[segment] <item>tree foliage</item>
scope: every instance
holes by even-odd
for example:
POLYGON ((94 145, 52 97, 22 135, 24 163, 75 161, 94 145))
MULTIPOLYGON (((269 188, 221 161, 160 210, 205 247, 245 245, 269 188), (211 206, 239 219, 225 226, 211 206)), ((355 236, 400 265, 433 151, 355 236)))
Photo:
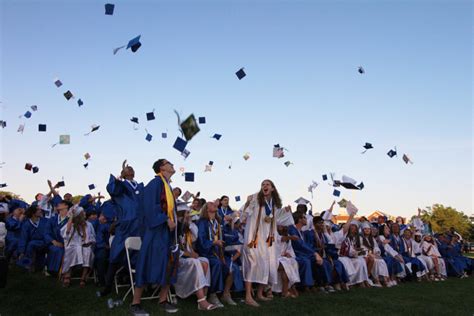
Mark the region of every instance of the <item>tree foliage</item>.
POLYGON ((452 227, 465 238, 469 238, 473 226, 470 221, 469 217, 462 212, 457 211, 456 209, 449 206, 446 207, 440 204, 436 204, 431 207, 429 207, 423 211, 422 218, 423 221, 430 222, 432 227, 433 231, 437 233, 442 233, 448 231, 452 227))

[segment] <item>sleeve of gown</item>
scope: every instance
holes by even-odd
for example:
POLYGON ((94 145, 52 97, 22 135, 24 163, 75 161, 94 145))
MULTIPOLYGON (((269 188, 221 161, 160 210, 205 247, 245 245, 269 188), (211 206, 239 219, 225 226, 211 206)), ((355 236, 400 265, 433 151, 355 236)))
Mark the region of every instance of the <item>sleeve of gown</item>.
POLYGON ((123 192, 123 185, 120 180, 118 180, 111 174, 109 178, 109 181, 106 187, 107 191, 111 197, 120 196, 123 192))
POLYGON ((58 219, 55 217, 51 217, 46 223, 44 238, 47 245, 51 244, 54 239, 55 241, 55 238, 53 230, 53 221, 58 219))
POLYGON ((298 240, 294 241, 294 240, 291 241, 293 248, 296 252, 300 252, 305 254, 308 255, 313 255, 315 251, 300 238, 296 228, 292 227, 289 227, 288 231, 289 235, 298 237, 298 240))
POLYGON ((292 212, 291 211, 287 211, 283 208, 277 208, 275 211, 276 221, 277 225, 287 226, 294 225, 294 221, 292 212))
POLYGON ((201 251, 200 255, 205 255, 205 254, 210 252, 213 246, 213 242, 212 241, 208 239, 208 233, 207 226, 205 221, 201 220, 198 224, 198 235, 197 242, 198 246, 197 248, 201 251))

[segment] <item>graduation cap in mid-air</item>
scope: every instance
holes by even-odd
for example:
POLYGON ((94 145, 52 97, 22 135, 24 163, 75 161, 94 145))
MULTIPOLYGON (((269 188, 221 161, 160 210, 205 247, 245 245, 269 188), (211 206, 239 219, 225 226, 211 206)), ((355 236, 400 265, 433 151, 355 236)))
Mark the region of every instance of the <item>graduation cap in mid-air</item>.
POLYGON ((246 162, 250 157, 250 154, 249 153, 245 153, 243 157, 243 158, 246 162))
POLYGON ((371 143, 367 143, 367 141, 363 147, 365 149, 362 153, 363 155, 366 151, 367 153, 367 150, 372 149, 374 148, 371 143))
POLYGON ((79 107, 83 105, 84 104, 82 100, 83 99, 78 99, 77 103, 79 107))
POLYGON ((199 124, 206 124, 206 117, 199 117, 198 120, 199 124))
POLYGON ((310 201, 302 197, 298 198, 298 199, 294 201, 297 205, 308 205, 306 204, 310 203, 310 201))
POLYGON ((244 68, 241 68, 235 73, 239 80, 243 79, 246 75, 245 70, 244 72, 244 68))
POLYGON ((200 131, 200 129, 193 114, 192 113, 189 117, 180 124, 181 130, 186 140, 189 141, 200 131))
POLYGON ((20 124, 17 130, 17 132, 19 132, 23 134, 25 126, 25 124, 20 124))
POLYGON ((402 158, 403 160, 406 164, 410 163, 413 164, 412 160, 405 154, 404 154, 402 158))
POLYGON ((4 188, 8 186, 7 185, 6 183, 0 183, 0 188, 4 188))
POLYGON ((343 198, 344 199, 342 199, 338 202, 336 203, 340 206, 338 207, 345 208, 346 208, 348 200, 347 202, 347 200, 343 198))
POLYGON ((236 202, 240 202, 241 201, 241 197, 239 196, 235 196, 235 200, 236 202))
POLYGON ((86 169, 87 169, 89 164, 87 161, 84 165, 83 163, 83 167, 86 169))
POLYGON ((7 126, 7 122, 3 120, 0 120, 0 127, 5 128, 7 126))
POLYGON ((165 139, 167 138, 167 133, 165 132, 164 131, 161 135, 162 138, 165 139))
POLYGON ((41 132, 46 132, 47 129, 47 125, 45 124, 39 124, 38 127, 38 131, 41 132))
POLYGON ((91 185, 88 185, 89 190, 94 190, 95 189, 95 185, 93 184, 89 184, 91 185))
POLYGON ((65 182, 64 181, 60 181, 55 185, 58 187, 64 187, 65 186, 65 182))
POLYGON ((32 172, 34 173, 38 173, 39 171, 39 167, 35 166, 32 168, 32 172))
POLYGON ((147 121, 155 120, 154 110, 151 112, 146 113, 147 121))
POLYGON ((335 189, 334 188, 333 194, 334 196, 339 197, 341 192, 339 190, 335 189))
POLYGON ((397 155, 396 147, 393 151, 392 149, 386 154, 391 158, 392 158, 397 155))
POLYGON ((293 164, 293 163, 289 161, 285 161, 287 162, 284 162, 284 164, 287 168, 288 167, 292 164, 293 164))
POLYGON ((184 175, 186 183, 187 182, 194 182, 194 173, 190 172, 186 172, 184 175))
POLYGON ((30 107, 32 110, 33 111, 37 111, 38 110, 38 106, 37 105, 33 105, 30 107))
POLYGON ((28 112, 25 112, 24 117, 27 118, 31 118, 32 114, 30 111, 26 111, 28 112))
POLYGON ((33 166, 31 163, 26 163, 24 169, 30 171, 32 170, 33 166))
POLYGON ((141 42, 140 41, 141 35, 138 35, 138 36, 130 40, 127 45, 126 49, 132 48, 131 49, 131 51, 135 53, 141 46, 141 42))
POLYGON ((113 4, 108 3, 106 4, 105 5, 105 15, 113 15, 114 11, 114 9, 115 5, 113 4))
POLYGON ((69 90, 68 90, 63 94, 66 99, 69 100, 74 97, 73 96, 73 95, 71 91, 69 90))
POLYGON ((62 82, 58 79, 55 79, 54 83, 58 88, 62 86, 62 82))
POLYGON ((100 125, 96 125, 94 123, 91 127, 91 131, 83 135, 87 136, 92 133, 96 131, 100 128, 100 125))
POLYGON ((89 153, 85 153, 84 156, 85 159, 88 160, 92 157, 91 156, 89 153))
POLYGON ((284 152, 285 148, 281 147, 279 144, 275 144, 273 148, 273 157, 278 158, 283 158, 284 156, 284 152))
POLYGON ((323 182, 324 180, 325 182, 328 178, 326 174, 322 175, 323 182))
POLYGON ((129 120, 132 122, 136 124, 139 124, 139 119, 137 117, 133 117, 129 120))
POLYGON ((187 145, 187 141, 179 137, 177 137, 177 138, 173 146, 173 147, 181 153, 183 153, 187 145))
POLYGON ((316 188, 318 185, 318 183, 317 182, 313 180, 311 184, 310 184, 308 188, 308 192, 310 192, 313 199, 313 192, 316 188))
POLYGON ((151 142, 153 136, 149 133, 148 133, 146 130, 147 134, 145 138, 148 142, 151 142))
POLYGON ((364 68, 361 66, 358 67, 358 71, 360 74, 364 74, 365 72, 364 68))
POLYGON ((223 136, 219 134, 215 134, 210 138, 213 138, 217 140, 221 140, 219 139, 223 136))
POLYGON ((52 147, 54 147, 59 144, 62 145, 66 144, 70 144, 70 135, 60 135, 59 138, 59 142, 52 145, 52 147))

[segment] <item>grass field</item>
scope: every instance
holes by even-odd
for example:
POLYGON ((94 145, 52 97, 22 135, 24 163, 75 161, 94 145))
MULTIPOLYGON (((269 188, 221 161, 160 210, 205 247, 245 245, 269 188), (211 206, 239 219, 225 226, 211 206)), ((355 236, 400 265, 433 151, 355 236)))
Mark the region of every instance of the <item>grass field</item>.
MULTIPOLYGON (((287 299, 275 298, 272 302, 263 304, 257 309, 241 305, 234 307, 229 307, 210 312, 198 312, 194 299, 180 300, 178 304, 180 309, 179 315, 203 314, 248 315, 309 315, 313 314, 322 315, 407 315, 467 315, 472 316, 474 312, 474 276, 467 279, 450 279, 445 282, 406 283, 393 288, 375 289, 353 289, 348 293, 319 294, 302 294, 298 299, 287 299)), ((90 283, 83 289, 79 288, 77 280, 69 289, 63 289, 60 284, 55 278, 47 277, 38 273, 32 274, 25 273, 14 267, 10 272, 7 287, 0 290, 0 315, 47 315, 128 315, 128 302, 122 306, 109 310, 105 299, 97 298, 95 294, 98 288, 90 283)), ((145 301, 142 306, 153 315, 164 315, 157 307, 157 301, 145 301)))

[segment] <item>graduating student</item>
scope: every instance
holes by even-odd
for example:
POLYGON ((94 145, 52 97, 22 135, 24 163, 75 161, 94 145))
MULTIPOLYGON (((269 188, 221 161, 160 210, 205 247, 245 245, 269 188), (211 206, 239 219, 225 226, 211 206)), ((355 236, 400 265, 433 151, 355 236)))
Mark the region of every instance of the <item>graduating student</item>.
POLYGON ((25 202, 17 200, 20 202, 10 203, 9 210, 11 214, 7 219, 5 224, 7 231, 6 239, 5 240, 6 245, 5 252, 8 263, 12 257, 15 258, 17 257, 17 253, 19 241, 21 237, 21 228, 23 221, 25 217, 25 208, 27 208, 27 204, 25 202))
POLYGON ((345 257, 350 258, 353 264, 356 273, 350 276, 349 285, 358 285, 361 287, 370 287, 369 282, 368 284, 369 279, 367 265, 362 252, 358 230, 358 222, 353 221, 349 223, 349 227, 345 238, 341 245, 340 252, 339 251, 340 257, 345 257))
POLYGON ((274 246, 277 224, 287 225, 292 224, 291 209, 289 206, 282 208, 281 200, 277 190, 272 181, 268 180, 262 182, 260 192, 251 196, 247 199, 246 206, 243 213, 243 219, 246 223, 245 230, 244 243, 242 255, 242 265, 246 291, 245 303, 251 306, 258 307, 259 305, 254 299, 252 295, 252 283, 258 283, 257 294, 257 299, 264 301, 271 300, 263 295, 264 286, 276 284, 278 277, 278 267, 276 250, 274 246))
POLYGON ((41 270, 45 264, 45 256, 47 252, 47 246, 45 240, 45 233, 47 221, 43 216, 43 211, 39 206, 33 205, 28 208, 26 212, 26 218, 22 225, 22 231, 18 246, 19 260, 19 264, 33 272, 35 268, 41 270))
POLYGON ((421 244, 421 248, 424 255, 430 257, 433 261, 435 274, 434 278, 435 282, 440 280, 443 281, 447 278, 446 264, 439 251, 436 243, 434 239, 431 235, 425 235, 421 244))
POLYGON ((426 276, 430 279, 434 281, 436 273, 433 259, 431 257, 424 254, 423 251, 421 244, 422 242, 422 233, 419 231, 415 231, 414 236, 414 238, 412 238, 413 248, 415 255, 424 265, 427 272, 426 276))
POLYGON ((305 214, 306 218, 306 225, 302 227, 302 231, 308 231, 314 229, 313 220, 313 215, 308 211, 308 207, 307 204, 311 205, 311 203, 307 200, 303 198, 298 198, 300 199, 296 200, 297 204, 296 212, 299 212, 305 214))
POLYGON ((98 196, 94 196, 90 194, 87 194, 82 197, 79 203, 79 206, 83 208, 86 214, 87 215, 88 215, 92 212, 94 212, 99 215, 101 204, 100 200, 104 198, 104 196, 100 196, 100 192, 98 196))
POLYGON ((48 253, 46 263, 47 267, 47 271, 51 273, 58 273, 60 269, 64 253, 64 240, 61 234, 61 230, 67 223, 69 219, 67 216, 69 209, 73 205, 68 202, 63 201, 58 203, 55 209, 55 214, 48 220, 47 225, 45 232, 45 241, 48 247, 48 253))
POLYGON ((296 255, 292 247, 291 240, 296 239, 298 237, 288 235, 288 227, 279 225, 277 228, 278 233, 276 243, 279 255, 278 260, 279 265, 278 270, 279 274, 278 283, 272 286, 272 292, 282 293, 282 297, 285 298, 289 297, 294 298, 298 297, 299 295, 295 285, 300 282, 300 279, 298 267, 298 263, 296 260, 296 255))
POLYGON ((462 278, 466 277, 465 276, 463 263, 455 258, 455 252, 452 241, 448 237, 443 234, 439 234, 437 239, 438 241, 438 249, 444 260, 446 264, 448 276, 452 276, 462 278))
POLYGON ((226 262, 224 254, 224 245, 223 234, 219 218, 216 217, 217 211, 217 203, 212 202, 208 202, 201 208, 201 217, 197 224, 198 228, 198 236, 196 244, 197 251, 199 255, 208 259, 209 261, 211 273, 211 284, 209 288, 210 297, 209 302, 219 307, 223 307, 216 294, 223 292, 221 300, 230 305, 237 305, 232 299, 230 292, 233 282, 232 272, 226 262))
POLYGON ((379 234, 376 239, 378 243, 381 253, 381 255, 385 262, 386 262, 390 278, 389 284, 393 286, 398 284, 397 279, 399 278, 403 278, 406 276, 405 269, 405 264, 402 256, 391 247, 390 242, 390 228, 385 224, 380 224, 378 230, 379 228, 379 234))
POLYGON ((211 278, 208 259, 204 257, 200 257, 195 250, 195 243, 197 239, 197 228, 190 218, 190 210, 186 210, 182 220, 183 226, 179 237, 180 243, 180 250, 179 266, 177 280, 174 286, 178 297, 182 298, 186 298, 193 294, 197 296, 198 309, 206 311, 216 309, 218 306, 208 302, 206 296, 209 285, 210 287, 211 278))
POLYGON ((382 287, 380 280, 382 278, 384 285, 390 288, 393 284, 389 282, 389 275, 387 266, 385 262, 381 256, 381 251, 375 238, 373 237, 371 225, 367 222, 363 222, 361 225, 362 233, 360 237, 361 239, 360 246, 365 252, 364 256, 366 260, 369 273, 370 273, 374 282, 374 287, 382 287))
MULTIPOLYGON (((93 225, 91 221, 87 220, 86 219, 85 236, 84 241, 82 245, 83 261, 82 268, 83 266, 83 271, 80 284, 81 288, 85 286, 88 278, 94 266, 95 254, 94 250, 96 242, 96 230, 93 225)), ((81 216, 85 217, 86 215, 84 211, 81 216)))
POLYGON ((245 290, 243 277, 242 270, 242 264, 241 257, 242 247, 243 243, 240 237, 240 227, 241 225, 239 217, 235 216, 236 214, 235 212, 232 217, 232 221, 231 224, 222 226, 223 232, 223 238, 225 247, 224 250, 224 256, 225 260, 230 272, 232 273, 233 281, 232 292, 241 292, 245 290))
POLYGON ((140 304, 142 295, 145 285, 157 284, 161 287, 159 295, 159 307, 165 311, 170 313, 177 312, 178 308, 173 304, 167 302, 167 294, 171 285, 175 283, 176 279, 179 259, 179 250, 177 232, 177 221, 175 201, 170 184, 171 177, 175 172, 173 164, 165 159, 160 159, 153 164, 153 169, 156 175, 146 186, 144 190, 144 218, 145 230, 136 265, 136 282, 134 296, 130 311, 134 315, 140 315, 147 314, 142 308, 140 304))
POLYGON ((229 197, 225 195, 223 195, 219 200, 218 215, 221 219, 224 225, 230 225, 233 219, 233 217, 234 211, 230 208, 229 203, 229 197))
POLYGON ((50 180, 47 181, 50 191, 46 194, 37 194, 36 198, 38 206, 43 210, 43 217, 47 219, 54 215, 54 209, 57 205, 57 204, 63 200, 56 190, 58 187, 59 189, 59 183, 54 186, 52 184, 50 180))
POLYGON ((103 296, 110 294, 112 289, 115 274, 125 262, 125 240, 129 237, 135 237, 143 235, 144 225, 143 204, 144 188, 143 183, 139 183, 134 180, 135 176, 134 169, 128 165, 126 159, 122 164, 122 170, 119 177, 110 176, 107 186, 107 190, 113 200, 113 204, 107 207, 115 208, 116 212, 115 234, 110 247, 109 256, 109 265, 105 280, 106 285, 104 289, 100 294, 103 296))
POLYGON ((100 286, 105 286, 105 278, 107 270, 110 246, 109 247, 110 230, 111 224, 107 218, 106 213, 102 212, 98 220, 99 224, 96 231, 96 242, 94 250, 94 256, 95 258, 94 265, 97 271, 98 282, 100 286))

